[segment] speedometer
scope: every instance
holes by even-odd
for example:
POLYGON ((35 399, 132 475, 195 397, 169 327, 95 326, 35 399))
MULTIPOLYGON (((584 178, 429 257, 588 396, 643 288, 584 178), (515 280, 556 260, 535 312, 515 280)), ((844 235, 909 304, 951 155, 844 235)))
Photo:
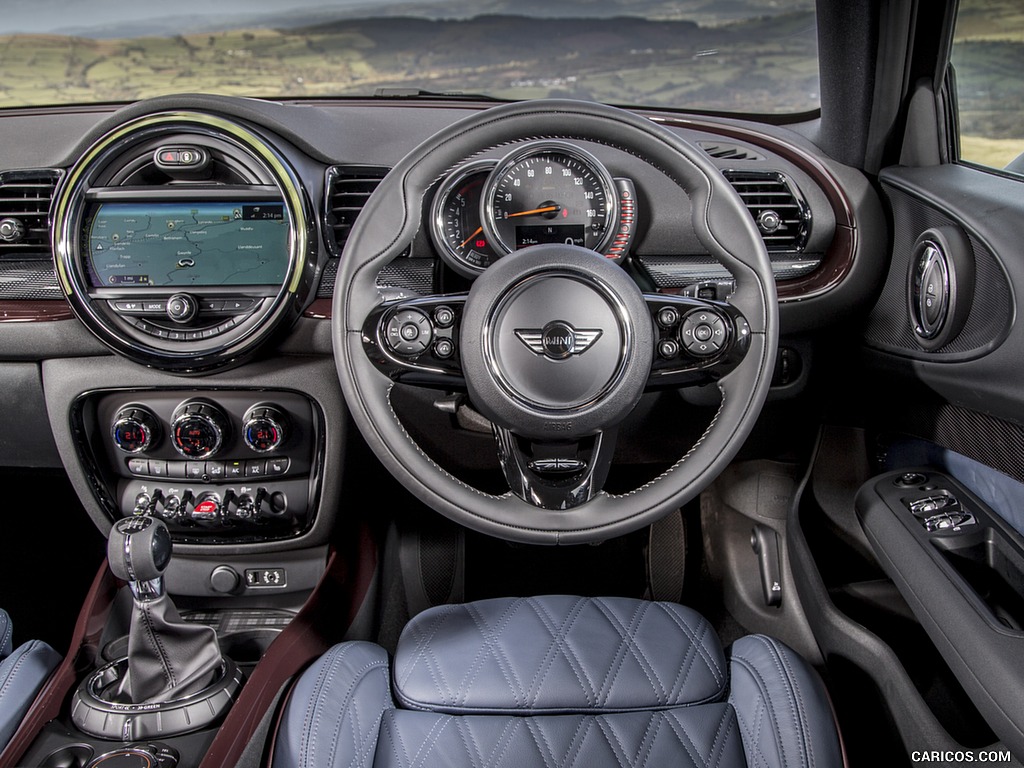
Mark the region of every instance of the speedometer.
POLYGON ((574 145, 558 141, 542 141, 525 145, 500 162, 490 177, 484 191, 481 211, 482 225, 492 243, 506 253, 540 243, 566 243, 602 252, 615 234, 618 218, 614 183, 609 173, 596 158, 574 145))

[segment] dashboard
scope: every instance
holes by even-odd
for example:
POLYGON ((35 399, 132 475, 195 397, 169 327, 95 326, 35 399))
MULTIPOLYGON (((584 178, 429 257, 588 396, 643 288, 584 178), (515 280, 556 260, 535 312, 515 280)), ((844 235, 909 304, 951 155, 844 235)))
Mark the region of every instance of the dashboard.
MULTIPOLYGON (((350 234, 380 181, 417 144, 481 107, 460 104, 286 103, 190 96, 160 98, 114 111, 99 109, 58 115, 32 110, 0 120, 0 195, 7 202, 0 226, 0 313, 4 334, 2 374, 31 406, 16 418, 37 431, 44 411, 57 451, 43 444, 33 460, 64 464, 100 527, 141 507, 166 518, 182 545, 280 549, 323 542, 338 504, 340 481, 330 470, 343 464, 344 417, 330 356, 334 282, 350 234), (25 380, 25 364, 41 364, 42 380, 25 380)), ((666 170, 610 141, 524 134, 462 158, 431 182, 420 200, 422 223, 402 252, 375 276, 383 308, 366 334, 368 355, 395 381, 423 369, 457 372, 459 300, 482 274, 509 254, 536 244, 565 243, 596 251, 678 314, 658 317, 658 366, 703 360, 710 352, 696 348, 686 300, 719 302, 724 313, 708 320, 711 335, 736 331, 728 310, 734 277, 705 250, 691 227, 691 200, 666 170)), ((646 116, 700 148, 737 191, 768 251, 779 297, 782 345, 775 392, 798 392, 811 366, 804 340, 868 301, 884 266, 885 227, 877 197, 862 175, 822 156, 798 128, 651 113, 646 116)), ((459 390, 458 377, 440 376, 437 387, 459 390)))

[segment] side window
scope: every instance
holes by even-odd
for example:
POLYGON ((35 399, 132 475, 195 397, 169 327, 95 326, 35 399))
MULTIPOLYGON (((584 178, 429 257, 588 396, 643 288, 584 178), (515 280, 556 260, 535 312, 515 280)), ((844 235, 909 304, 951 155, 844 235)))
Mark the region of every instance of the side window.
POLYGON ((960 133, 960 159, 980 165, 1024 174, 1024 55, 1024 4, 1016 0, 960 0, 951 60, 955 71, 960 133))

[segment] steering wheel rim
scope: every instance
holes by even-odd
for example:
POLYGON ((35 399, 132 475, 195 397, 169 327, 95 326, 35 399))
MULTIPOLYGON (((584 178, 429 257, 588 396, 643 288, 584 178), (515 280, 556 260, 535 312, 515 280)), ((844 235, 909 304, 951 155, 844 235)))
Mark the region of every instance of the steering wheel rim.
POLYGON ((753 427, 769 390, 778 337, 778 312, 773 275, 764 244, 739 196, 702 151, 645 118, 606 105, 564 100, 545 100, 504 105, 473 114, 435 135, 408 154, 379 185, 356 222, 340 260, 333 302, 333 343, 338 376, 353 418, 371 448, 390 472, 420 500, 461 525, 505 539, 547 544, 592 542, 618 536, 651 523, 694 498, 729 464, 753 427), (614 495, 601 491, 588 501, 570 509, 544 509, 528 503, 510 492, 499 496, 469 486, 434 462, 406 431, 389 400, 393 381, 374 367, 364 349, 365 321, 382 301, 374 280, 381 268, 404 251, 422 225, 424 196, 438 178, 473 154, 514 140, 537 136, 604 143, 640 157, 673 179, 692 200, 692 227, 705 248, 731 271, 737 283, 729 302, 742 313, 749 327, 749 347, 740 363, 719 381, 722 405, 699 441, 681 458, 657 478, 626 494, 614 495))

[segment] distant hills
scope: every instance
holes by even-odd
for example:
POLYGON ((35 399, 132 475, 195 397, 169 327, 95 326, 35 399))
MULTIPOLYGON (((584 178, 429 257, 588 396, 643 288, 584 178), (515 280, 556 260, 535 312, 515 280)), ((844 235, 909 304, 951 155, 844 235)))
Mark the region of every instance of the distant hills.
MULTIPOLYGON (((249 28, 164 37, 103 39, 50 35, 10 35, 0 38, 0 101, 6 105, 130 100, 171 92, 206 91, 239 95, 297 98, 370 95, 383 86, 481 93, 512 99, 552 96, 589 98, 613 103, 702 108, 746 112, 797 112, 817 107, 816 35, 812 11, 768 15, 713 27, 701 26, 689 19, 650 20, 627 15, 608 18, 532 18, 522 14, 486 14, 467 19, 431 19, 403 17, 353 18, 281 29, 249 28)), ((670 7, 661 0, 619 0, 622 8, 670 7)), ((768 4, 748 0, 739 3, 719 2, 721 8, 739 10, 768 4)), ((507 6, 498 0, 481 0, 481 8, 507 6)), ((523 8, 545 5, 537 0, 520 0, 523 8)))

